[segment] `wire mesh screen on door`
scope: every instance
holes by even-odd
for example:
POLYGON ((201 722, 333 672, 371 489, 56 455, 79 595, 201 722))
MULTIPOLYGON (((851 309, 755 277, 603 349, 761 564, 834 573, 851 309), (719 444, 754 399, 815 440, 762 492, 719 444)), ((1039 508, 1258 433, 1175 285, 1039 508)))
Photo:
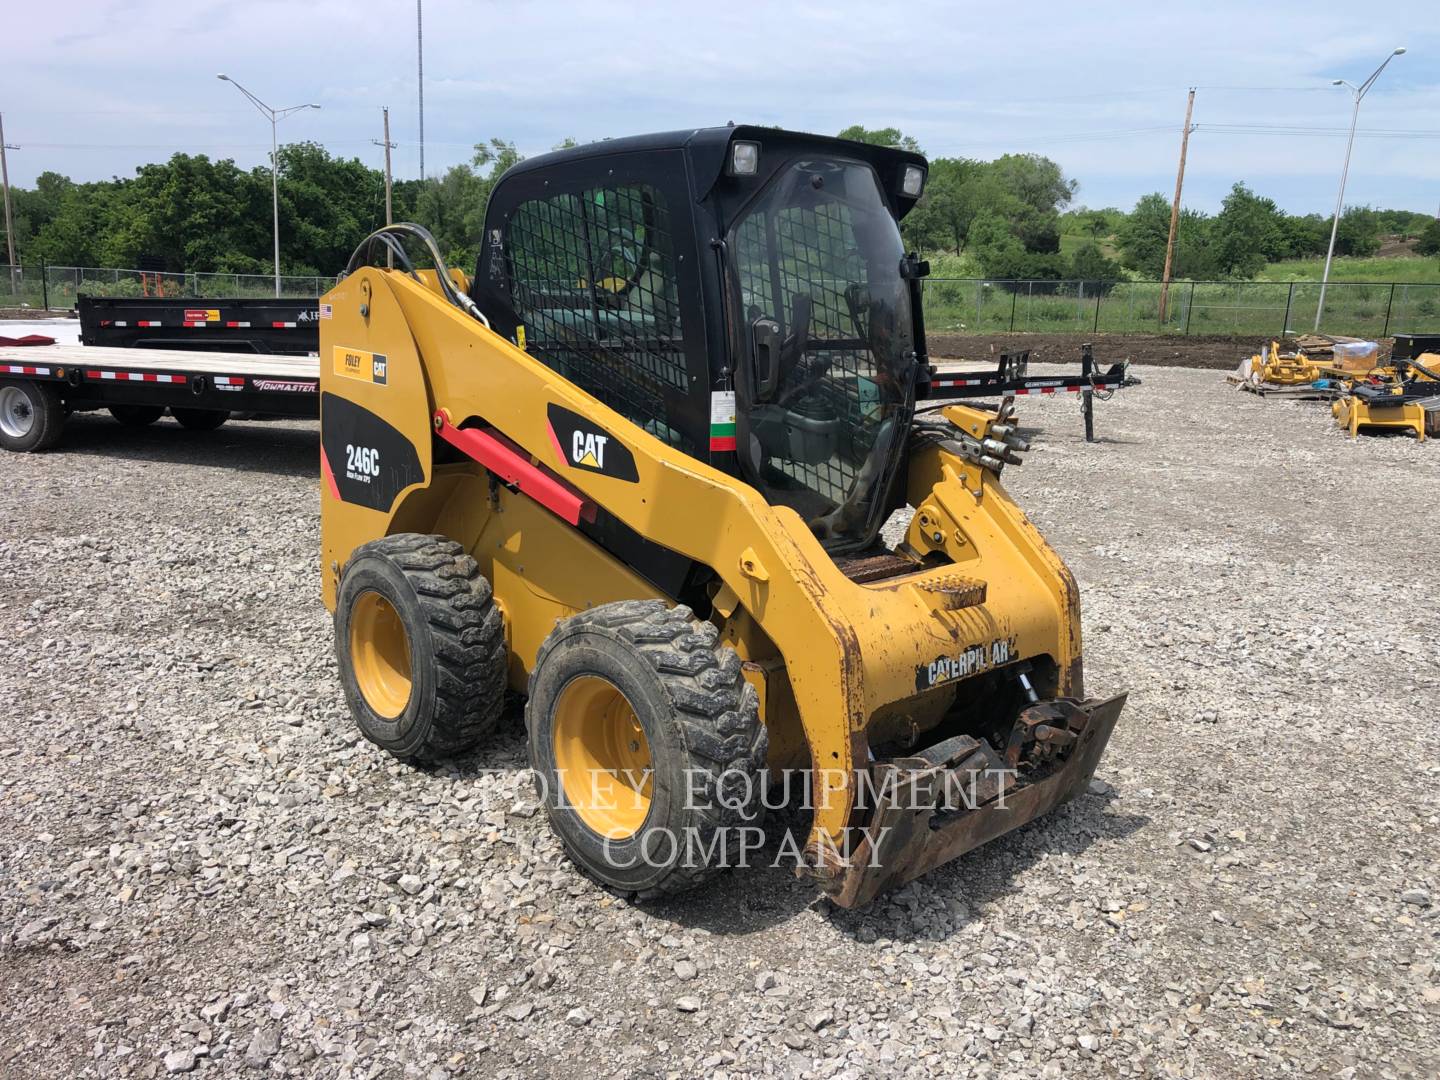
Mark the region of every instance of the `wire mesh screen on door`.
POLYGON ((646 184, 600 187, 523 202, 509 218, 505 242, 515 313, 526 329, 526 349, 541 361, 669 444, 693 453, 690 443, 673 425, 666 399, 689 393, 670 215, 659 192, 646 184))
MULTIPOLYGON (((772 215, 755 214, 744 221, 737 232, 736 262, 746 309, 775 318, 788 336, 797 297, 808 297, 810 314, 803 354, 808 365, 828 362, 827 373, 807 390, 807 409, 840 418, 839 430, 853 432, 860 443, 873 441, 871 413, 873 402, 862 402, 862 387, 873 384, 874 364, 868 344, 870 314, 863 284, 869 276, 857 244, 851 208, 835 201, 786 208, 772 215)), ((815 464, 775 459, 770 464, 807 487, 839 504, 851 490, 857 475, 857 458, 839 455, 815 464)))

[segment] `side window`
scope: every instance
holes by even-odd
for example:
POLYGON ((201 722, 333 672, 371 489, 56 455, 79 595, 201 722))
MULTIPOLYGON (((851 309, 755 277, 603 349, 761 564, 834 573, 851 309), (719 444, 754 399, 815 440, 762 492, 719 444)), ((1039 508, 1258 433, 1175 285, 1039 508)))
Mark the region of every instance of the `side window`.
POLYGON ((655 436, 679 448, 693 450, 674 427, 666 405, 667 391, 688 391, 670 214, 658 190, 640 184, 555 195, 519 204, 507 221, 505 243, 514 311, 524 327, 527 351, 655 436))

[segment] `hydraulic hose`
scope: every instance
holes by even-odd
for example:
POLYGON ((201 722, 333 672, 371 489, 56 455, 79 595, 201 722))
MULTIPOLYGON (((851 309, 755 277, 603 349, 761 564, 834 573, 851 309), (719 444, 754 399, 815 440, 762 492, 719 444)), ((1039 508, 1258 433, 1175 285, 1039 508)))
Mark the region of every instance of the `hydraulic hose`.
POLYGON ((455 287, 448 266, 440 253, 433 237, 426 228, 414 223, 402 222, 385 226, 371 233, 357 246, 346 266, 345 276, 364 266, 376 265, 370 256, 377 242, 391 253, 409 275, 419 280, 419 276, 402 242, 403 236, 417 238, 427 250, 433 262, 440 291, 451 304, 470 315, 489 328, 490 322, 470 298, 455 287))

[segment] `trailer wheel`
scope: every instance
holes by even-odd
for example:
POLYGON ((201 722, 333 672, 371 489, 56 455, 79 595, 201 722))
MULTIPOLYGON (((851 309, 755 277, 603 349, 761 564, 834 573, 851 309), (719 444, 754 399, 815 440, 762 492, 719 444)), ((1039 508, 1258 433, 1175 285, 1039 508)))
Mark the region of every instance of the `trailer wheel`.
POLYGON ((599 882, 643 899, 692 889, 727 865, 746 845, 759 846, 762 771, 769 743, 754 688, 745 682, 738 653, 718 641, 718 631, 683 607, 648 599, 605 604, 561 622, 542 645, 530 681, 526 717, 531 765, 552 826, 574 863, 599 882))
POLYGON ((27 380, 0 382, 0 443, 7 451, 26 452, 44 450, 54 445, 59 439, 65 421, 65 412, 58 393, 52 386, 27 380))
POLYGON ((504 701, 508 660, 501 613, 494 603, 491 586, 459 543, 440 536, 400 533, 358 547, 345 567, 340 584, 334 621, 336 649, 343 686, 352 716, 364 737, 401 759, 427 762, 444 759, 471 748, 497 725, 504 701))
POLYGON ((230 417, 229 411, 176 407, 171 407, 170 412, 173 418, 182 426, 189 430, 200 431, 210 431, 220 428, 230 417))
POLYGON ((143 427, 152 424, 160 419, 164 414, 165 410, 163 406, 155 406, 123 404, 109 406, 108 410, 114 418, 123 425, 129 427, 143 427))

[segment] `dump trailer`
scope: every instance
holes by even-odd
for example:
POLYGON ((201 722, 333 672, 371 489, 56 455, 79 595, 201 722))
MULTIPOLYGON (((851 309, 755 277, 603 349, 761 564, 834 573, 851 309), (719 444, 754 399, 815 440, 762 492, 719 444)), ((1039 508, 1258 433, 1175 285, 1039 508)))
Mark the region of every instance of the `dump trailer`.
POLYGON ((1085 698, 1075 579, 999 482, 1025 451, 1010 406, 930 405, 919 286, 924 264, 903 249, 898 224, 921 195, 928 165, 917 153, 759 127, 732 126, 614 140, 533 158, 508 170, 492 190, 475 277, 447 268, 427 233, 415 225, 391 225, 367 239, 324 301, 334 316, 321 322, 322 573, 344 693, 363 735, 398 758, 424 763, 475 748, 497 725, 508 690, 524 694, 529 759, 550 824, 575 866, 612 889, 641 898, 685 891, 756 851, 760 815, 782 785, 811 813, 805 838, 777 851, 838 904, 852 907, 1049 811, 1085 789, 1121 712, 1124 696, 1085 698), (914 514, 882 529, 908 503, 914 514))
POLYGON ((1394 359, 1423 359, 1426 353, 1431 354, 1432 363, 1440 354, 1440 333, 1395 333, 1391 355, 1394 359))
POLYGON ((269 298, 97 297, 81 295, 77 302, 81 341, 85 346, 124 348, 315 356, 319 346, 318 326, 322 314, 318 299, 269 298))

